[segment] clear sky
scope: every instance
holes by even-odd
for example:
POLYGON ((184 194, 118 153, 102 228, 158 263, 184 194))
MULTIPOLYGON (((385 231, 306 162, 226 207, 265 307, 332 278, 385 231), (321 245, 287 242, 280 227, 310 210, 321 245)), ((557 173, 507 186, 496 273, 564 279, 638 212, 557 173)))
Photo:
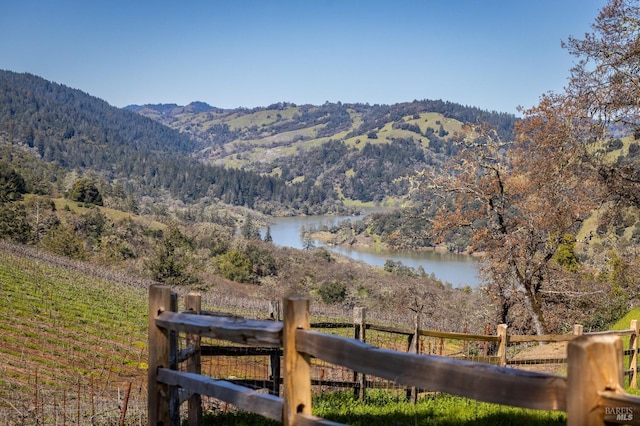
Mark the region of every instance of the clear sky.
POLYGON ((317 105, 327 102, 386 104, 423 99, 440 99, 491 110, 515 113, 518 105, 530 107, 547 91, 560 92, 566 84, 573 59, 559 44, 569 36, 583 37, 606 0, 182 0, 40 0, 0 0, 0 69, 30 73, 92 94, 119 108, 130 104, 173 103, 184 105, 197 100, 222 108, 266 106, 279 101, 317 105))

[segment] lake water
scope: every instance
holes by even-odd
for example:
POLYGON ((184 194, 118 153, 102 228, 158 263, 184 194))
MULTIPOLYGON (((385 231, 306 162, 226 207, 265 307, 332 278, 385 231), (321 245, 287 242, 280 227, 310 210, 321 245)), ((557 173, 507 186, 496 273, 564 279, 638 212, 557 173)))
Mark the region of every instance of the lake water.
MULTIPOLYGON (((468 285, 474 288, 481 284, 477 274, 477 262, 473 256, 429 251, 380 251, 358 247, 342 246, 327 246, 316 240, 315 247, 323 247, 331 251, 374 266, 383 267, 387 260, 392 260, 417 269, 421 265, 428 275, 432 273, 440 280, 451 283, 455 287, 462 287, 468 285)), ((361 219, 361 217, 312 216, 296 217, 272 218, 270 230, 274 244, 303 250, 304 242, 301 233, 302 228, 310 229, 315 226, 316 230, 323 226, 336 224, 346 219, 353 220, 361 219)), ((262 237, 267 229, 261 229, 262 237)))

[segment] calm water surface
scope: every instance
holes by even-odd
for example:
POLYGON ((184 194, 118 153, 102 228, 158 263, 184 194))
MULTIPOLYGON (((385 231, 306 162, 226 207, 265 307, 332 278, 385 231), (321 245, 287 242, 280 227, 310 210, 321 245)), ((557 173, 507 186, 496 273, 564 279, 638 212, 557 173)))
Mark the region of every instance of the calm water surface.
MULTIPOLYGON (((369 264, 375 266, 383 267, 387 260, 400 261, 403 265, 415 268, 422 266, 428 275, 433 273, 437 278, 456 287, 468 285, 475 288, 481 283, 477 275, 477 262, 474 257, 467 255, 426 251, 382 251, 364 248, 356 248, 348 246, 327 246, 316 240, 315 247, 324 247, 329 250, 369 264)), ((314 227, 319 228, 324 225, 334 225, 346 219, 351 220, 357 220, 363 217, 312 216, 298 217, 272 218, 270 230, 274 245, 303 249, 303 239, 300 234, 303 227, 307 229, 314 227)), ((261 230, 263 237, 266 229, 261 230)))

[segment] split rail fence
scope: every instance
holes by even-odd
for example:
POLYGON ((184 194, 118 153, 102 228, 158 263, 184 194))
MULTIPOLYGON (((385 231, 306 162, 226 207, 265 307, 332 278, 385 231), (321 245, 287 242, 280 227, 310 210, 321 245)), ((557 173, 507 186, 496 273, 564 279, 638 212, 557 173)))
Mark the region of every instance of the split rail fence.
MULTIPOLYGON (((254 320, 235 317, 201 315, 200 295, 190 294, 185 297, 185 310, 177 312, 177 297, 168 286, 151 286, 149 297, 149 336, 148 419, 150 425, 180 425, 180 405, 188 400, 188 425, 199 425, 202 417, 201 396, 208 396, 289 425, 334 425, 338 424, 311 415, 311 359, 316 358, 358 372, 362 384, 366 375, 383 378, 408 387, 452 394, 486 402, 532 409, 565 411, 568 425, 601 424, 640 424, 640 398, 625 393, 623 387, 624 374, 630 373, 634 383, 637 369, 637 321, 626 332, 580 334, 580 328, 574 329, 574 335, 561 338, 568 340, 567 361, 567 377, 506 367, 504 362, 507 342, 521 340, 524 336, 506 336, 506 327, 499 327, 498 336, 482 336, 500 344, 498 352, 499 365, 377 348, 360 340, 311 330, 308 299, 294 296, 284 300, 284 321, 254 320), (200 337, 209 337, 244 345, 283 350, 283 397, 260 392, 223 380, 217 380, 200 374, 201 356, 200 337), (625 351, 619 334, 630 336, 632 354, 625 351), (178 351, 178 333, 186 335, 187 348, 178 351), (625 371, 622 360, 625 355, 631 356, 632 371, 625 371), (178 371, 178 364, 186 362, 186 371, 178 371)), ((550 336, 536 336, 535 341, 549 341, 550 336)), ((456 333, 461 340, 468 335, 456 333)), ((416 335, 421 335, 416 322, 416 335)), ((443 333, 447 339, 452 333, 443 333)))

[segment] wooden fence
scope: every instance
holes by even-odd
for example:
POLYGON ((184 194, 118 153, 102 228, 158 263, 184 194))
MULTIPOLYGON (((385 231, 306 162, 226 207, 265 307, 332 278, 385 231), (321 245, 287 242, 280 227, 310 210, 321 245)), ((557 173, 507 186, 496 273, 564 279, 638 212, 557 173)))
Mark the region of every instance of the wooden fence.
MULTIPOLYGON (((628 337, 628 348, 622 353, 628 360, 628 367, 624 372, 631 388, 637 388, 637 364, 638 340, 630 337, 638 335, 638 320, 632 320, 628 330, 587 333, 583 333, 583 325, 574 325, 572 334, 556 335, 514 335, 509 333, 506 325, 499 325, 494 335, 489 334, 491 328, 488 324, 483 335, 420 329, 421 315, 415 314, 413 329, 386 326, 368 322, 365 308, 357 307, 353 309, 353 322, 333 321, 311 322, 310 329, 335 331, 340 328, 340 333, 381 348, 400 350, 418 354, 424 353, 518 368, 537 369, 558 374, 566 375, 566 343, 582 334, 593 335, 609 334, 628 337), (546 356, 522 357, 524 352, 508 349, 514 346, 528 346, 532 343, 561 343, 561 347, 546 356)), ((280 348, 236 346, 202 346, 199 351, 203 357, 242 357, 254 360, 258 357, 269 357, 269 373, 261 377, 229 379, 234 383, 255 388, 267 389, 274 395, 280 395, 281 372, 280 365, 282 352, 280 348)), ((374 378, 370 380, 363 374, 353 372, 352 380, 345 380, 350 374, 345 368, 334 366, 333 374, 328 372, 332 367, 315 362, 311 385, 327 388, 352 388, 356 396, 363 400, 368 388, 389 388, 398 386, 386 381, 374 378)), ((272 300, 269 305, 269 319, 280 321, 280 303, 272 300)), ((407 392, 407 398, 417 402, 418 389, 410 388, 407 392)))
MULTIPOLYGON (((210 396, 238 407, 290 425, 329 425, 334 423, 311 415, 311 358, 315 358, 368 375, 384 378, 406 386, 453 394, 482 401, 533 409, 566 411, 569 425, 617 423, 640 425, 640 398, 625 393, 623 389, 623 349, 620 337, 611 333, 573 336, 568 344, 567 377, 463 360, 380 349, 355 339, 310 330, 309 300, 301 297, 285 298, 284 321, 255 320, 233 317, 197 315, 200 311, 199 296, 191 293, 185 299, 185 311, 177 312, 176 300, 169 287, 151 286, 149 300, 149 425, 178 425, 180 420, 180 404, 189 400, 189 425, 198 425, 201 419, 200 395, 210 396), (215 380, 199 374, 200 364, 199 337, 210 337, 245 345, 283 349, 283 397, 262 393, 222 380, 215 380), (177 350, 177 333, 186 333, 188 345, 182 352, 177 350), (178 371, 178 363, 187 361, 187 371, 178 371)), ((629 333, 633 342, 637 340, 637 327, 635 334, 629 333)), ((633 366, 638 363, 633 354, 633 366)), ((508 338, 500 338, 506 345, 508 338)))

